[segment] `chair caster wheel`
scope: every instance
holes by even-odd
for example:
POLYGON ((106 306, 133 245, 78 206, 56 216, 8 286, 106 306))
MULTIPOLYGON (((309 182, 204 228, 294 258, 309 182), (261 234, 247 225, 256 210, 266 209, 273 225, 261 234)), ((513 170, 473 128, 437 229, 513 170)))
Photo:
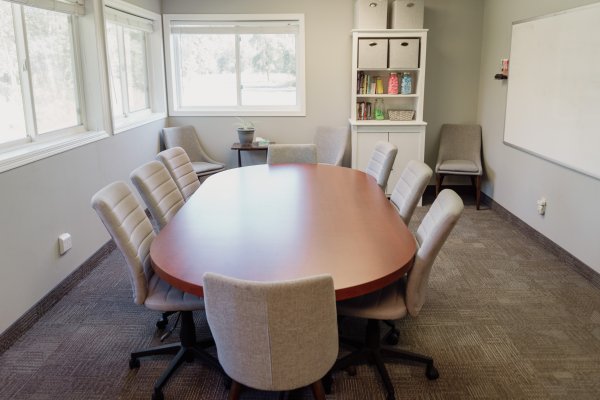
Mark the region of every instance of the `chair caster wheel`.
POLYGON ((140 363, 139 359, 135 358, 131 358, 129 361, 129 368, 132 369, 136 369, 140 367, 140 363))
POLYGON ((386 336, 385 340, 387 344, 396 346, 399 342, 399 333, 396 331, 390 331, 390 333, 386 336))
POLYGON ((434 380, 438 378, 439 377, 439 373, 437 369, 435 368, 433 364, 429 364, 426 368, 426 375, 427 379, 432 380, 434 380))
POLYGON ((156 326, 157 328, 162 330, 165 329, 168 324, 168 320, 164 319, 163 319, 156 321, 156 326))
POLYGON ((230 390, 232 385, 232 379, 228 377, 225 377, 224 382, 224 386, 226 390, 230 390))
POLYGON ((354 366, 350 366, 345 369, 345 371, 351 376, 355 376, 357 373, 356 367, 354 366))
POLYGON ((155 390, 152 395, 152 400, 164 400, 164 396, 161 390, 155 390))

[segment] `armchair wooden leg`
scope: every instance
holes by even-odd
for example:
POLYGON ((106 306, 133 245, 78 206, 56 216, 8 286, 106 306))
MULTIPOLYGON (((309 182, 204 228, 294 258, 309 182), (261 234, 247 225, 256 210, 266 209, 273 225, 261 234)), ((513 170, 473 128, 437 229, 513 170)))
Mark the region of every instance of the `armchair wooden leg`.
POLYGON ((315 400, 326 400, 324 388, 321 380, 319 380, 311 384, 311 389, 315 400))
POLYGON ((477 175, 476 178, 476 209, 479 210, 480 208, 480 202, 481 184, 481 175, 477 175))
POLYGON ((437 173, 436 176, 436 197, 438 196, 441 189, 442 183, 445 175, 437 173))
POLYGON ((234 380, 232 380, 231 388, 230 388, 228 400, 239 400, 242 389, 242 385, 238 382, 234 380))

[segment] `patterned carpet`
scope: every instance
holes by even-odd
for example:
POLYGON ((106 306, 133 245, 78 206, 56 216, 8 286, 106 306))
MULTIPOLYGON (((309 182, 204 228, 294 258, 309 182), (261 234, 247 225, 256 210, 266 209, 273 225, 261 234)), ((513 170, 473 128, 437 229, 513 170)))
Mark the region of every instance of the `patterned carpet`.
MULTIPOLYGON (((419 318, 399 321, 401 347, 433 356, 441 376, 437 381, 427 381, 422 367, 397 364, 388 364, 398 399, 548 399, 600 399, 600 290, 534 240, 491 210, 476 211, 469 206, 437 259, 431 279, 428 300, 419 318)), ((158 344, 159 333, 154 326, 158 314, 133 304, 123 259, 118 251, 113 251, 108 257, 0 357, 0 399, 150 399, 153 383, 167 365, 169 356, 142 360, 139 370, 128 370, 128 355, 130 351, 158 344)), ((223 378, 197 361, 182 366, 163 391, 167 399, 227 399, 223 378)), ((384 392, 372 367, 362 366, 355 377, 340 372, 334 376, 334 392, 327 398, 340 400, 385 399, 384 392)), ((277 394, 247 390, 242 399, 277 399, 277 394)), ((207 324, 199 312, 196 318, 199 339, 208 336, 207 324)), ((344 325, 345 330, 361 335, 363 322, 347 320, 344 325)), ((289 395, 290 399, 312 399, 309 390, 298 390, 289 395)), ((426 211, 422 208, 416 212, 412 226, 416 226, 426 211)))

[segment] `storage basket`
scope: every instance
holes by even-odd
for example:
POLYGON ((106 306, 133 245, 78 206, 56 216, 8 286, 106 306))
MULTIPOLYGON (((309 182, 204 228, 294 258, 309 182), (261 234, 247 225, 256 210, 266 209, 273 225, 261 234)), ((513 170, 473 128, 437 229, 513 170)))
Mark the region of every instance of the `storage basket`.
POLYGON ((413 119, 415 112, 414 110, 389 110, 388 113, 389 120, 394 121, 408 121, 413 120, 413 119))

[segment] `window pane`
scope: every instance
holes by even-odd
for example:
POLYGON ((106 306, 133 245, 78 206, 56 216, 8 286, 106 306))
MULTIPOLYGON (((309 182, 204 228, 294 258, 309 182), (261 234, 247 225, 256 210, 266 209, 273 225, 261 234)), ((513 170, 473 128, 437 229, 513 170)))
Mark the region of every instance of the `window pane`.
POLYGON ((19 139, 26 137, 26 131, 22 98, 20 83, 19 70, 11 7, 11 4, 6 2, 0 2, 0 143, 6 142, 19 139))
POLYGON ((121 65, 119 51, 119 30, 122 28, 111 22, 107 22, 106 27, 107 45, 107 49, 109 65, 110 89, 111 96, 112 112, 114 117, 120 117, 124 116, 123 99, 121 75, 121 65))
POLYGON ((179 61, 179 90, 181 106, 237 106, 237 96, 235 64, 235 35, 229 34, 180 34, 179 39, 178 51, 179 61))
POLYGON ((29 62, 38 134, 79 125, 79 118, 73 43, 69 16, 65 14, 28 7, 23 7, 24 11, 29 54, 29 62))
POLYGON ((240 47, 241 65, 242 105, 272 105, 277 106, 296 105, 296 73, 295 36, 291 34, 242 34, 240 47))
POLYGON ((132 112, 148 108, 148 91, 147 68, 146 48, 145 39, 145 33, 141 31, 127 28, 123 28, 127 78, 127 90, 129 102, 129 111, 132 112))

